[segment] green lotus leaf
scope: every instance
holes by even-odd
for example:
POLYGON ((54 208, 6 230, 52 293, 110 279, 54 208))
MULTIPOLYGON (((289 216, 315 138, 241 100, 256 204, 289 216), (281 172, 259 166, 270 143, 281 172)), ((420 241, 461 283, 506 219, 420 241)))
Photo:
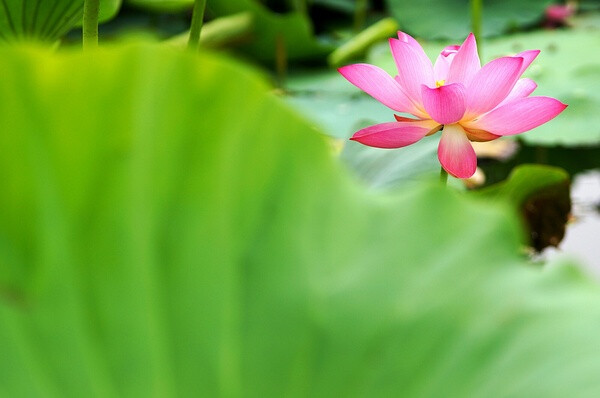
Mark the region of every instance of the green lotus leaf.
MULTIPOLYGON (((84 0, 1 0, 0 5, 0 41, 15 41, 30 40, 48 42, 54 42, 76 26, 80 26, 82 17, 84 0)), ((100 0, 100 21, 107 21, 116 15, 121 5, 121 0, 100 0)))
POLYGON ((194 0, 125 0, 126 4, 143 9, 158 12, 179 12, 191 9, 194 3, 194 0))
MULTIPOLYGON (((403 29, 416 36, 427 39, 442 39, 463 40, 471 30, 470 11, 470 0, 425 0, 417 2, 408 0, 386 0, 387 6, 390 12, 398 21, 403 29)), ((483 16, 482 27, 484 36, 494 36, 532 25, 542 20, 546 7, 555 2, 551 0, 485 0, 483 4, 482 12, 483 16)))
POLYGON ((207 3, 207 10, 217 16, 224 16, 242 12, 252 12, 255 21, 253 34, 249 36, 243 47, 243 51, 259 61, 270 63, 276 59, 276 52, 278 47, 287 60, 311 59, 320 60, 335 48, 329 44, 323 43, 315 38, 310 20, 307 14, 298 10, 285 13, 279 13, 272 11, 258 2, 251 0, 220 0, 207 3))

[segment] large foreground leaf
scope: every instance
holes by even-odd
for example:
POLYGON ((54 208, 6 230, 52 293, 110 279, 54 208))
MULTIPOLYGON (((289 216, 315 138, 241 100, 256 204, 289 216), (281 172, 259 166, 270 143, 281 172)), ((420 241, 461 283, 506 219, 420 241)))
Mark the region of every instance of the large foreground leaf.
MULTIPOLYGON (((31 40, 52 42, 60 38, 70 30, 81 23, 84 0, 0 0, 0 41, 31 40)), ((121 5, 121 0, 100 0, 100 20, 105 21, 115 16, 121 5)))
POLYGON ((50 56, 44 53, 1 50, 0 113, 0 209, 0 395, 77 397, 100 396, 325 396, 453 396, 595 397, 600 391, 600 288, 566 267, 545 274, 525 266, 517 253, 520 235, 515 218, 501 206, 479 202, 437 186, 417 185, 394 197, 371 196, 352 184, 330 158, 323 139, 267 92, 267 87, 246 69, 206 54, 198 57, 167 49, 143 46, 101 50, 97 53, 50 56))

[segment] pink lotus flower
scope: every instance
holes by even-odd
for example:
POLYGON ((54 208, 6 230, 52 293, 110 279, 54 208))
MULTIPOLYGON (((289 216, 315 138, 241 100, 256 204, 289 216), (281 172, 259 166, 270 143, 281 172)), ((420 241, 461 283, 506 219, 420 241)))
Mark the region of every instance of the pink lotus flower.
POLYGON ((398 69, 398 75, 394 78, 378 67, 367 64, 355 64, 340 68, 339 72, 350 82, 394 111, 412 114, 414 119, 395 115, 396 121, 370 126, 355 133, 351 139, 372 147, 385 148, 400 148, 414 143, 427 136, 443 130, 438 148, 438 158, 443 168, 452 175, 459 178, 469 178, 475 173, 477 162, 476 155, 470 141, 490 141, 500 137, 522 133, 549 121, 565 109, 566 105, 551 97, 528 97, 538 85, 530 79, 520 77, 524 71, 539 54, 539 50, 524 51, 516 55, 496 59, 481 67, 474 35, 470 34, 461 46, 448 46, 441 53, 433 66, 418 42, 406 33, 398 32, 399 39, 390 39, 391 50, 398 69))
POLYGON ((561 4, 554 4, 547 7, 545 11, 546 21, 551 25, 563 25, 569 17, 570 17, 576 12, 574 3, 569 3, 565 5, 561 4))

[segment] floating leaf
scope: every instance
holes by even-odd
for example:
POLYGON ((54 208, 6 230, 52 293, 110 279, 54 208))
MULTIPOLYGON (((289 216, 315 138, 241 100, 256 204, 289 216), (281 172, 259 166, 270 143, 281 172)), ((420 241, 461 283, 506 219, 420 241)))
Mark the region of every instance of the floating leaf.
POLYGON ((305 114, 314 120, 319 127, 330 136, 338 138, 348 138, 358 129, 371 122, 393 121, 393 112, 356 88, 349 83, 335 70, 328 70, 324 71, 307 71, 293 74, 285 83, 290 95, 286 99, 305 114))
MULTIPOLYGON (((424 0, 417 2, 409 0, 386 0, 388 8, 392 14, 398 21, 403 29, 419 37, 430 39, 442 39, 463 40, 472 29, 470 19, 470 0, 424 0)), ((483 21, 482 26, 484 36, 492 36, 502 34, 520 27, 528 26, 540 21, 543 17, 545 9, 548 5, 555 3, 555 0, 488 0, 483 3, 483 21)))
POLYGON ((312 71, 308 70, 290 76, 286 83, 290 93, 285 99, 310 119, 319 128, 328 135, 339 141, 342 147, 341 160, 352 173, 368 187, 378 189, 389 189, 427 174, 431 175, 439 173, 439 162, 437 158, 437 144, 439 136, 429 137, 418 144, 396 150, 386 150, 368 147, 347 139, 355 132, 361 128, 374 124, 393 121, 393 112, 349 83, 335 70, 323 71, 312 71))
POLYGON ((575 146, 588 145, 600 145, 600 72, 600 53, 589 50, 600 45, 600 29, 583 30, 567 30, 551 32, 538 32, 512 36, 490 42, 484 49, 486 56, 494 57, 533 48, 540 49, 541 53, 525 75, 534 79, 538 84, 538 88, 533 95, 545 95, 557 98, 570 106, 555 119, 519 137, 531 144, 575 146))

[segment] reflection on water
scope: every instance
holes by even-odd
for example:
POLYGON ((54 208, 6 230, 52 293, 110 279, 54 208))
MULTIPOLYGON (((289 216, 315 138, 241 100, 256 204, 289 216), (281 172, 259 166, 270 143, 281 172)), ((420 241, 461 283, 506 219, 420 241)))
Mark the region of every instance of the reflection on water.
POLYGON ((576 259, 588 270, 600 278, 600 214, 598 210, 600 203, 600 171, 596 170, 576 175, 571 188, 573 220, 567 228, 565 236, 558 249, 550 247, 543 252, 543 258, 550 259, 558 256, 576 259))

